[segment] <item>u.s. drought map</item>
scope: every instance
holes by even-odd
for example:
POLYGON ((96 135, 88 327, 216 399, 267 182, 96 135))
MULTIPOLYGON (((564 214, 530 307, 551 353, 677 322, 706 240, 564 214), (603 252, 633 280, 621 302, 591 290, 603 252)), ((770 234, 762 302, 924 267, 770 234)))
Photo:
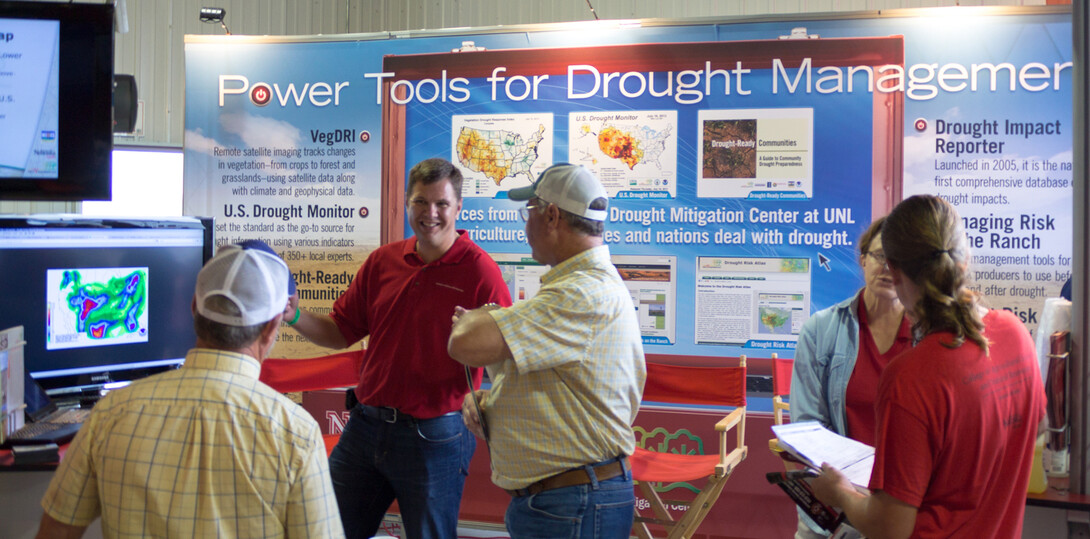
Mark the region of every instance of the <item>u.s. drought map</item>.
POLYGON ((677 111, 596 111, 569 114, 569 160, 574 164, 581 164, 595 172, 612 198, 676 198, 677 130, 677 111))

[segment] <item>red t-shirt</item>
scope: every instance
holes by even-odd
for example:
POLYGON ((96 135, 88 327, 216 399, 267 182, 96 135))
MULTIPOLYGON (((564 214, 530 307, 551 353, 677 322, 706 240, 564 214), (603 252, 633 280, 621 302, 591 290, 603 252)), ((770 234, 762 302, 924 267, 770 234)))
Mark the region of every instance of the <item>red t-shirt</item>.
POLYGON ((902 352, 911 348, 911 327, 906 317, 903 318, 892 345, 884 354, 879 352, 870 330, 865 306, 861 291, 858 303, 859 337, 859 348, 857 358, 845 394, 845 410, 849 437, 869 445, 875 445, 875 404, 880 375, 888 363, 902 352))
MULTIPOLYGON (((373 251, 359 270, 346 291, 334 304, 331 316, 348 342, 354 343, 370 335, 359 382, 355 391, 360 403, 392 407, 418 418, 431 418, 459 409, 468 390, 463 366, 448 356, 447 347, 455 305, 472 309, 492 301, 506 307, 511 304, 510 293, 496 263, 460 229, 459 236, 449 250, 438 260, 426 265, 415 252, 415 237, 388 244, 373 251)), ((474 383, 479 385, 481 374, 476 368, 474 383)))
POLYGON ((941 345, 952 337, 947 332, 929 335, 915 347, 891 361, 881 376, 877 405, 878 445, 869 488, 883 490, 896 498, 918 508, 913 537, 1021 537, 1027 489, 1038 426, 1045 413, 1045 396, 1032 341, 1023 324, 1009 312, 991 310, 984 319, 989 355, 969 340, 954 350, 941 345))

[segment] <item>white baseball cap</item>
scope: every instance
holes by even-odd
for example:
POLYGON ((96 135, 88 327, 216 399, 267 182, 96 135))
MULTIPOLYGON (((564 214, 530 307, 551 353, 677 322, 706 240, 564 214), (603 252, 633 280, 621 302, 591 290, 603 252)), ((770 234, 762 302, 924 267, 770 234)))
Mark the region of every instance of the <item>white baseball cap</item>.
POLYGON ((608 200, 607 193, 597 178, 587 168, 565 163, 560 163, 549 167, 540 174, 538 179, 533 185, 511 190, 507 193, 510 200, 523 201, 536 197, 553 204, 566 211, 591 220, 605 221, 607 217, 607 210, 590 209, 590 204, 599 197, 608 200))
POLYGON ((195 293, 198 313, 206 318, 226 325, 243 327, 266 323, 284 311, 288 298, 290 271, 286 263, 277 256, 259 249, 246 249, 237 245, 228 245, 219 249, 216 255, 208 261, 198 274, 195 293), (221 296, 234 304, 240 314, 216 312, 206 301, 214 296, 221 296))

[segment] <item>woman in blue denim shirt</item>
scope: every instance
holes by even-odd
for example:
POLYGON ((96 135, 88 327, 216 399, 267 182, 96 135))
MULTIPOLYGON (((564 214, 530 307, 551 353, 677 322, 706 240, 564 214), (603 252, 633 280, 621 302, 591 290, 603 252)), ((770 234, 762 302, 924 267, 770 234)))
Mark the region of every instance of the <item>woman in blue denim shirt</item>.
MULTIPOLYGON (((864 275, 864 287, 855 295, 838 304, 815 313, 802 327, 796 351, 790 395, 792 422, 817 421, 830 430, 871 445, 875 444, 875 425, 874 406, 879 376, 888 361, 911 346, 910 325, 904 315, 904 309, 897 297, 886 262, 881 242, 882 217, 873 222, 860 238, 860 262, 864 275)), ((800 513, 800 521, 796 535, 798 539, 824 537, 827 533, 800 513)))

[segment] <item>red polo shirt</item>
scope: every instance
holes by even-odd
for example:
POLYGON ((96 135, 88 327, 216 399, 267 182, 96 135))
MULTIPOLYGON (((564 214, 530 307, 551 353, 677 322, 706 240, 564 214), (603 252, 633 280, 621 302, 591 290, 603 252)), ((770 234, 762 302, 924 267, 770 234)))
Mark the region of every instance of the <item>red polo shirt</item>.
POLYGON ((856 362, 845 392, 845 409, 849 437, 872 446, 876 444, 876 426, 875 405, 880 376, 882 372, 892 359, 911 348, 911 326, 907 317, 903 317, 895 339, 890 348, 884 353, 879 352, 870 329, 864 300, 860 291, 858 306, 859 332, 859 348, 856 362))
POLYGON ((1011 312, 991 310, 984 318, 984 336, 990 344, 987 355, 969 339, 953 350, 942 345, 953 340, 949 332, 939 332, 926 336, 917 346, 894 359, 882 374, 878 391, 876 456, 869 486, 871 490, 881 490, 918 509, 912 537, 1021 538, 1027 491, 1039 423, 1045 414, 1046 399, 1033 341, 1022 323, 1011 312))
MULTIPOLYGON (((473 309, 491 301, 507 307, 511 304, 509 291, 496 263, 460 229, 459 236, 449 250, 438 260, 426 265, 415 252, 415 238, 387 244, 372 252, 344 293, 334 304, 331 316, 348 342, 354 343, 370 335, 359 383, 354 391, 360 402, 368 405, 392 407, 418 418, 431 418, 459 409, 468 390, 463 367, 448 355, 447 346, 455 305, 473 309)), ((474 383, 479 385, 481 372, 476 368, 474 383)))

